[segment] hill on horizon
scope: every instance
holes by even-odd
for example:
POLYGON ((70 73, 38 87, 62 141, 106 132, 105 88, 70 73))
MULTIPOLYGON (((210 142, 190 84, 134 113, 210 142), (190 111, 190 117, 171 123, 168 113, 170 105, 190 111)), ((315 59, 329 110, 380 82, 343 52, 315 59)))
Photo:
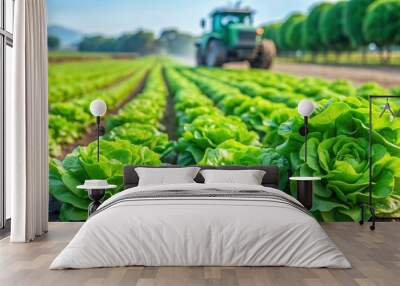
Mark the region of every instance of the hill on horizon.
POLYGON ((59 38, 61 44, 61 48, 72 48, 76 46, 82 39, 85 35, 83 33, 76 30, 65 27, 58 25, 52 25, 48 26, 48 35, 54 36, 58 38, 59 38))

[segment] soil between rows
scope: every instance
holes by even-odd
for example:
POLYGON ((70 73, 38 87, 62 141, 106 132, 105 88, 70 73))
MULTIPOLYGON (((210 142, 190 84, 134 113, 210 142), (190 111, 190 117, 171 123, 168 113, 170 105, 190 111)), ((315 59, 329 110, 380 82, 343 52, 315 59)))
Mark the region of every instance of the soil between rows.
POLYGON ((175 110, 173 97, 172 93, 170 89, 169 83, 165 75, 165 67, 164 69, 163 67, 162 72, 163 79, 167 87, 168 92, 166 109, 162 123, 165 127, 167 133, 170 140, 176 140, 178 139, 177 132, 177 120, 175 110))
MULTIPOLYGON (((93 124, 88 127, 88 131, 78 140, 72 144, 64 145, 62 147, 62 154, 56 159, 62 160, 65 156, 73 151, 76 147, 81 146, 87 146, 90 142, 94 141, 97 135, 96 127, 95 123, 95 119, 93 116, 93 124)), ((140 93, 142 92, 146 84, 148 76, 150 69, 145 72, 145 73, 141 81, 123 101, 114 109, 109 112, 108 111, 108 115, 114 115, 118 113, 120 109, 121 109, 128 103, 133 99, 140 93)), ((104 125, 104 122, 101 123, 104 125)))

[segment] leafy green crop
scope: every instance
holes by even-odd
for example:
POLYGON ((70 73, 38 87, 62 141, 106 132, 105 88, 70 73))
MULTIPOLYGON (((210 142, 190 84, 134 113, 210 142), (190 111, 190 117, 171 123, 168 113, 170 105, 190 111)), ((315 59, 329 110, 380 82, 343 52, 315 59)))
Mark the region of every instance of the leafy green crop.
POLYGON ((357 96, 362 97, 366 99, 368 99, 368 96, 373 95, 389 95, 390 93, 384 88, 378 84, 374 82, 369 82, 361 85, 357 90, 357 96))
POLYGON ((219 115, 209 116, 201 116, 197 118, 190 124, 184 125, 184 131, 181 138, 179 138, 177 148, 179 152, 185 160, 189 157, 194 159, 191 163, 199 162, 203 158, 205 150, 208 148, 214 148, 220 144, 230 139, 233 139, 246 145, 260 145, 256 132, 248 131, 245 124, 235 117, 227 117, 219 115))
MULTIPOLYGON (((323 180, 315 185, 313 214, 321 220, 358 220, 360 216, 359 205, 368 200, 368 95, 399 94, 398 87, 389 91, 375 83, 367 83, 356 88, 348 81, 343 80, 331 81, 310 77, 301 78, 289 75, 255 70, 237 70, 176 67, 168 63, 165 67, 165 83, 159 65, 152 66, 143 90, 115 114, 107 116, 107 132, 102 141, 100 164, 96 163, 96 147, 94 143, 78 148, 62 161, 50 160, 50 189, 53 196, 62 202, 61 220, 81 220, 86 218, 88 201, 86 192, 77 190, 76 185, 83 183, 85 179, 107 179, 121 188, 123 166, 129 164, 159 165, 161 161, 183 165, 195 164, 216 165, 279 165, 281 174, 280 189, 295 193, 294 185, 287 186, 288 175, 321 176, 323 180), (297 102, 304 98, 311 98, 316 104, 316 109, 310 119, 310 128, 307 163, 304 162, 304 138, 298 133, 304 119, 297 113, 297 102), (177 141, 170 141, 162 124, 167 106, 168 92, 166 82, 172 95, 177 124, 177 141)), ((379 215, 400 215, 400 188, 398 183, 400 158, 400 121, 391 119, 389 115, 378 117, 385 100, 376 100, 373 109, 374 130, 373 135, 373 199, 379 215)), ((111 108, 118 106, 130 93, 153 62, 145 59, 138 64, 135 76, 105 91, 99 91, 69 102, 51 103, 49 121, 49 147, 53 155, 60 152, 60 143, 73 143, 94 119, 88 112, 88 105, 95 96, 104 99, 111 108)), ((95 72, 89 73, 82 81, 92 81, 95 72)), ((66 82, 72 82, 76 75, 72 75, 66 82)), ((397 104, 396 99, 392 99, 393 105, 397 104)))
POLYGON ((260 145, 258 136, 255 132, 249 131, 244 123, 238 117, 232 116, 225 116, 213 105, 212 101, 202 94, 196 86, 174 70, 173 68, 168 68, 166 72, 167 79, 170 83, 171 89, 174 94, 175 107, 178 119, 179 127, 179 133, 181 136, 175 146, 175 149, 178 154, 177 163, 183 165, 196 164, 202 159, 207 148, 214 148, 226 141, 232 139, 245 145, 260 145))
POLYGON ((64 221, 79 220, 85 220, 87 217, 87 209, 90 201, 85 190, 75 188, 79 185, 83 184, 86 179, 107 179, 108 183, 112 184, 116 184, 119 188, 107 191, 106 197, 110 197, 113 194, 122 190, 122 175, 123 167, 130 164, 153 165, 160 165, 160 156, 146 147, 134 145, 129 142, 124 140, 114 141, 106 141, 102 140, 100 144, 100 159, 97 163, 97 143, 93 142, 86 147, 78 147, 70 154, 66 156, 62 162, 55 159, 50 159, 50 171, 49 175, 50 193, 59 201, 63 203, 60 212, 60 219, 64 221))
MULTIPOLYGON (((280 135, 287 140, 277 147, 277 151, 290 159, 293 174, 303 176, 321 176, 323 180, 315 185, 314 202, 313 212, 320 218, 326 221, 349 220, 360 220, 360 204, 368 201, 368 129, 366 124, 368 120, 368 111, 365 107, 355 108, 345 102, 334 101, 326 104, 323 108, 319 108, 310 121, 310 129, 313 131, 309 134, 307 163, 304 163, 304 139, 297 132, 303 122, 300 118, 295 118, 280 126, 280 135)), ((399 163, 400 147, 397 146, 399 138, 395 136, 391 137, 392 143, 384 134, 398 134, 399 126, 388 127, 388 116, 378 120, 378 110, 374 110, 374 118, 377 124, 373 137, 373 180, 374 184, 373 196, 381 206, 390 204, 393 213, 400 210, 400 202, 397 201, 400 190, 396 182, 400 173, 396 167, 399 163), (399 208, 394 208, 397 204, 399 208)), ((389 212, 384 208, 377 208, 378 213, 389 212)))
MULTIPOLYGON (((197 69, 179 68, 178 71, 194 83, 219 106, 224 113, 238 116, 251 130, 255 130, 261 135, 264 148, 247 146, 239 149, 238 143, 222 143, 217 146, 210 146, 206 151, 201 163, 220 164, 245 164, 248 157, 258 158, 257 151, 274 147, 278 153, 286 158, 290 166, 290 172, 295 175, 312 175, 324 177, 322 181, 316 185, 314 213, 320 220, 358 220, 360 216, 360 204, 366 202, 368 177, 367 143, 368 133, 368 95, 388 94, 387 90, 374 83, 367 83, 356 89, 350 82, 342 80, 332 82, 310 77, 299 79, 292 76, 259 71, 209 69, 201 68, 197 69), (298 132, 303 122, 291 100, 284 100, 288 97, 297 102, 300 98, 311 97, 317 103, 317 107, 310 121, 309 156, 307 164, 304 163, 304 138, 298 132)), ((374 152, 384 158, 374 157, 374 201, 378 207, 378 213, 387 215, 398 213, 400 204, 397 180, 398 175, 394 166, 399 163, 400 125, 398 121, 390 121, 390 115, 378 118, 383 102, 377 101, 373 104, 374 136, 374 152)), ((292 184, 291 191, 296 190, 292 184)))
MULTIPOLYGON (((100 89, 105 88, 106 84, 99 86, 92 82, 98 82, 91 76, 99 75, 99 71, 95 68, 96 72, 88 70, 87 78, 79 83, 79 76, 74 73, 64 77, 61 77, 63 70, 74 70, 70 64, 60 65, 50 68, 49 79, 53 84, 50 88, 61 90, 70 86, 70 82, 74 79, 78 79, 77 85, 88 86, 87 88, 81 86, 80 93, 81 97, 67 93, 62 98, 73 98, 67 102, 63 102, 50 92, 49 99, 51 103, 49 107, 49 132, 51 137, 50 156, 55 157, 60 155, 60 148, 55 145, 67 144, 71 144, 80 138, 83 133, 85 133, 94 120, 89 111, 89 107, 92 100, 99 98, 105 101, 109 110, 113 109, 135 89, 142 79, 146 70, 152 62, 152 57, 139 60, 126 62, 122 61, 122 67, 125 71, 120 79, 124 79, 127 75, 131 75, 134 69, 136 71, 131 77, 115 84, 107 89, 100 89), (66 83, 62 83, 64 79, 66 83), (92 84, 96 85, 93 88, 92 84)), ((113 83, 118 79, 115 78, 118 74, 109 77, 113 83)), ((93 64, 88 64, 88 68, 93 66, 93 64)), ((106 79, 108 86, 110 79, 106 79)), ((103 66, 100 61, 99 66, 103 66)), ((115 68, 111 67, 111 71, 115 68)), ((117 66, 120 70, 122 68, 117 66)))
POLYGON ((202 160, 198 163, 201 165, 213 165, 217 166, 226 165, 258 165, 277 166, 280 170, 280 189, 285 189, 288 179, 288 168, 289 164, 286 158, 281 155, 272 148, 264 148, 256 146, 251 146, 242 144, 234 140, 227 140, 216 147, 207 149, 202 160))
POLYGON ((67 63, 62 64, 50 65, 49 70, 49 103, 58 103, 82 96, 115 83, 135 73, 137 61, 127 60, 104 60, 95 62, 67 63))
POLYGON ((108 117, 107 122, 107 127, 108 133, 105 138, 109 140, 118 140, 122 139, 127 140, 134 144, 143 145, 160 154, 166 151, 170 144, 169 143, 168 135, 162 131, 163 127, 160 122, 163 116, 166 105, 167 89, 163 80, 160 66, 156 66, 151 71, 147 79, 144 90, 120 110, 118 114, 108 117))
POLYGON ((143 123, 126 123, 113 129, 107 134, 106 139, 115 141, 120 140, 127 140, 133 144, 139 145, 146 146, 155 152, 160 154, 163 153, 168 146, 169 142, 167 134, 163 133, 155 127, 151 125, 143 123))
MULTIPOLYGON (((167 135, 158 129, 162 127, 160 123, 166 103, 167 90, 162 79, 160 65, 153 68, 147 80, 147 84, 143 91, 130 102, 116 115, 108 116, 108 132, 101 142, 100 163, 96 162, 96 144, 92 143, 85 147, 78 147, 61 162, 56 160, 51 160, 50 167, 50 190, 52 195, 62 203, 60 218, 64 220, 82 220, 86 218, 87 207, 89 202, 85 191, 77 190, 76 186, 81 184, 87 179, 108 179, 108 182, 118 185, 118 189, 108 192, 107 197, 122 189, 122 169, 124 165, 131 164, 157 165, 161 163, 160 156, 170 145, 167 135)), ((71 138, 71 126, 84 127, 89 115, 81 110, 65 103, 58 103, 53 106, 58 115, 50 115, 59 121, 51 120, 50 123, 62 122, 62 126, 50 129, 53 132, 65 132, 65 138, 71 138)), ((132 80, 117 87, 116 93, 112 94, 107 99, 112 106, 116 104, 118 98, 122 99, 124 95, 131 89, 132 83, 137 83, 140 77, 136 76, 132 80)), ((81 99, 82 105, 86 104, 87 99, 81 99)), ((53 134, 52 139, 55 135, 59 137, 63 134, 53 134)), ((79 130, 74 137, 80 136, 79 130)))
POLYGON ((126 123, 139 123, 151 125, 158 128, 160 127, 159 122, 163 116, 166 104, 167 90, 162 78, 160 67, 158 66, 153 68, 148 77, 144 90, 138 95, 121 110, 119 111, 118 115, 111 116, 107 120, 107 129, 109 130, 126 123))

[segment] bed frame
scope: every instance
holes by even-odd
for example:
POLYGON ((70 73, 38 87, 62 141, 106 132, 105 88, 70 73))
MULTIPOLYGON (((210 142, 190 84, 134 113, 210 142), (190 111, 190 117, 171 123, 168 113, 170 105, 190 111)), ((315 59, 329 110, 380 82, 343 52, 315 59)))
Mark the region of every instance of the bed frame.
MULTIPOLYGON (((279 189, 279 168, 275 166, 195 166, 203 169, 208 169, 231 170, 246 170, 251 169, 262 170, 266 172, 263 178, 262 183, 263 186, 268 187, 279 189)), ((124 167, 124 175, 123 177, 124 189, 135 187, 138 185, 139 178, 135 170, 136 167, 169 168, 181 168, 186 166, 167 165, 159 166, 128 165, 124 167)), ((204 183, 204 179, 200 173, 193 179, 198 183, 204 183)))

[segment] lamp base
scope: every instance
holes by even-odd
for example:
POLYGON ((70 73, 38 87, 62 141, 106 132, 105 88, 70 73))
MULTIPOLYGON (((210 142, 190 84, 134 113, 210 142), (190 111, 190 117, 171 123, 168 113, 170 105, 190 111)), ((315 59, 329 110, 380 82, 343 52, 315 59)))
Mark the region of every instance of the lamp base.
POLYGON ((313 204, 313 181, 309 180, 298 180, 297 183, 297 198, 304 206, 306 208, 309 210, 312 208, 313 204))
POLYGON ((387 217, 377 216, 375 211, 375 207, 368 203, 367 203, 360 205, 361 209, 361 219, 359 222, 360 225, 363 225, 365 221, 364 219, 365 215, 365 209, 368 209, 370 212, 371 216, 370 221, 373 223, 369 226, 371 230, 375 230, 375 225, 376 221, 385 221, 396 220, 396 221, 400 220, 400 217, 387 217))
POLYGON ((88 216, 89 216, 97 210, 97 209, 101 204, 101 202, 105 195, 106 189, 89 189, 88 191, 88 195, 89 197, 92 201, 89 206, 88 209, 88 216))

